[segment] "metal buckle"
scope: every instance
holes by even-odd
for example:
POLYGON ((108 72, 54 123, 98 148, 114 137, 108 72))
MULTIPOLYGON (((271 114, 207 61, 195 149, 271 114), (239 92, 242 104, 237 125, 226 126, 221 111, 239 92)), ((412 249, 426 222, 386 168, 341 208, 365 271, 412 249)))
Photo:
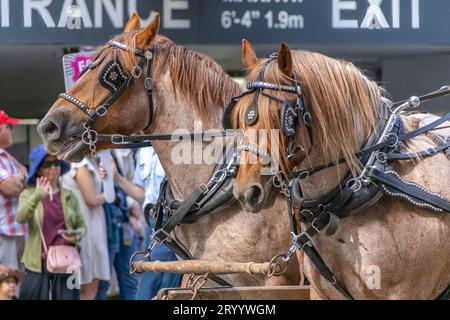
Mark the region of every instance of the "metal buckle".
MULTIPOLYGON (((317 220, 318 222, 318 218, 316 218, 312 221, 311 226, 317 233, 321 233, 322 230, 318 229, 320 228, 316 226, 315 223, 317 220)), ((307 233, 306 231, 305 234, 307 234, 309 238, 310 238, 308 234, 307 233)))
MULTIPOLYGON (((306 232, 301 233, 304 234, 309 240, 305 243, 301 245, 299 249, 302 250, 304 250, 304 247, 308 246, 310 247, 314 246, 312 244, 312 240, 313 240, 311 236, 306 232)), ((301 235, 300 233, 299 237, 299 239, 301 235)))
POLYGON ((131 72, 132 76, 137 79, 138 77, 139 79, 142 74, 143 70, 139 65, 135 65, 137 66, 134 66, 131 72))
POLYGON ((305 216, 305 212, 306 213, 311 217, 314 217, 315 215, 313 212, 307 209, 304 209, 299 212, 303 215, 301 216, 305 216))
POLYGON ((108 108, 111 106, 107 104, 105 104, 96 108, 95 112, 97 116, 101 117, 107 114, 108 108))
POLYGON ((144 85, 147 91, 151 91, 153 88, 153 79, 151 77, 147 77, 144 82, 144 85))
POLYGON ((111 143, 116 144, 124 144, 125 142, 125 136, 117 134, 115 134, 111 136, 111 143))
POLYGON ((347 181, 346 186, 350 188, 354 193, 358 192, 362 187, 362 183, 360 179, 358 178, 352 178, 347 181))

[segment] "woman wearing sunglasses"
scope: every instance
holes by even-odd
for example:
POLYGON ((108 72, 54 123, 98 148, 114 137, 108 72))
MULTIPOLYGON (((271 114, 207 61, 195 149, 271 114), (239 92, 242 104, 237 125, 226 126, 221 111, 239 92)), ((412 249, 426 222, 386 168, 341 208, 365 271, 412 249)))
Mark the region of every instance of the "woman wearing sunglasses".
POLYGON ((42 144, 33 149, 30 155, 30 168, 27 183, 28 187, 20 194, 18 211, 16 219, 19 223, 28 223, 29 233, 22 261, 25 266, 27 274, 24 279, 20 288, 19 299, 45 300, 49 299, 58 300, 66 300, 79 299, 79 286, 76 275, 65 273, 52 273, 47 270, 46 258, 47 248, 64 245, 76 246, 85 233, 85 225, 78 201, 73 192, 60 186, 59 180, 60 176, 68 172, 70 168, 69 164, 59 160, 45 151, 42 144))

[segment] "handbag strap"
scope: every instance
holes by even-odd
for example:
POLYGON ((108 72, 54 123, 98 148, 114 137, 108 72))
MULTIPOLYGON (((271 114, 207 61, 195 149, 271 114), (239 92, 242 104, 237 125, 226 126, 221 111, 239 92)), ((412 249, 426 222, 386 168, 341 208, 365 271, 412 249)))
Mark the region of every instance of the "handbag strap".
POLYGON ((35 217, 39 230, 41 238, 42 243, 44 248, 45 253, 47 254, 48 252, 48 248, 46 243, 45 240, 42 229, 38 216, 38 212, 37 207, 34 212, 35 217))

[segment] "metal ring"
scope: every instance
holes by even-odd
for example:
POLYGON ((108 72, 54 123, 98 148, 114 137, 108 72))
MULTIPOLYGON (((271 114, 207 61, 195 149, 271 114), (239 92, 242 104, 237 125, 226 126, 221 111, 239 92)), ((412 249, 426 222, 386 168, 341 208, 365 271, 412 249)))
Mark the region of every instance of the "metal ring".
POLYGON ((356 178, 351 178, 353 179, 348 180, 346 184, 347 187, 351 188, 353 192, 357 192, 361 189, 362 185, 361 180, 356 178))
POLYGON ((137 269, 133 267, 133 265, 132 263, 134 258, 138 255, 143 255, 143 257, 146 257, 148 253, 149 252, 143 251, 137 251, 130 257, 129 264, 130 269, 129 273, 132 274, 137 272, 137 269))
POLYGON ((397 134, 392 132, 390 133, 386 136, 386 140, 390 140, 391 139, 388 137, 393 136, 395 137, 395 142, 391 144, 387 145, 390 147, 394 147, 399 143, 399 139, 397 134))
POLYGON ((286 272, 287 268, 287 264, 283 259, 285 256, 285 254, 279 254, 275 256, 274 256, 269 263, 269 268, 268 272, 266 276, 269 277, 276 276, 280 276, 284 274, 286 272), (280 259, 282 260, 285 265, 284 267, 279 263, 275 262, 280 259), (278 268, 279 270, 276 269, 278 268))
POLYGON ((82 135, 82 137, 81 137, 83 142, 88 145, 92 145, 96 143, 97 141, 97 132, 94 130, 85 130, 82 135))
POLYGON ((137 66, 134 66, 131 72, 131 73, 134 78, 139 78, 142 74, 143 70, 139 65, 135 65, 137 66))
POLYGON ((278 174, 275 174, 273 177, 273 186, 277 188, 281 188, 281 187, 283 184, 283 182, 281 178, 278 174))
POLYGON ((376 155, 376 160, 380 163, 381 163, 385 164, 387 161, 387 157, 385 153, 383 152, 378 152, 376 155))

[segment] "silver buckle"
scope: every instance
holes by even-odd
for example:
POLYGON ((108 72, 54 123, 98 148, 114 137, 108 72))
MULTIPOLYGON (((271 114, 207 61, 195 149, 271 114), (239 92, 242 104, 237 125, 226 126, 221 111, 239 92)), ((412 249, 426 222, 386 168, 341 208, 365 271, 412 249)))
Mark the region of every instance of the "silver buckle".
MULTIPOLYGON (((312 228, 318 232, 316 233, 321 233, 321 230, 316 227, 314 223, 319 219, 317 218, 316 218, 312 221, 311 226, 312 228)), ((307 233, 305 232, 308 236, 310 239, 311 239, 307 233)))
POLYGON ((142 74, 143 70, 142 69, 139 65, 135 65, 137 66, 134 66, 131 73, 133 77, 137 79, 138 77, 139 79, 142 74))
POLYGON ((115 134, 111 136, 111 142, 114 144, 124 144, 125 142, 125 137, 123 135, 115 134))
POLYGON ((111 105, 106 104, 101 106, 100 106, 96 108, 95 112, 97 115, 97 116, 101 117, 107 114, 108 109, 110 106, 111 105), (105 106, 108 106, 108 108, 107 107, 105 106))

